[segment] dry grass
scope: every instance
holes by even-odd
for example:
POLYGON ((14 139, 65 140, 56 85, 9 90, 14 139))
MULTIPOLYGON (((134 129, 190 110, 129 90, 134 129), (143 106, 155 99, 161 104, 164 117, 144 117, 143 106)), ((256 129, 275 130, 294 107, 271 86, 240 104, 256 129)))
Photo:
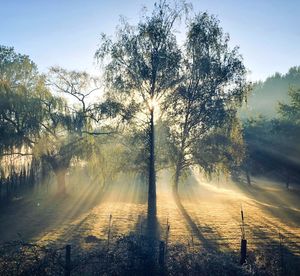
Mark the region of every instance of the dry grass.
MULTIPOLYGON (((246 236, 250 253, 248 258, 253 258, 265 264, 267 260, 262 260, 263 253, 268 251, 278 255, 283 249, 291 255, 300 256, 300 198, 297 190, 287 191, 279 185, 256 179, 253 187, 248 187, 244 184, 238 184, 221 182, 219 186, 211 183, 207 183, 198 176, 190 177, 180 189, 181 201, 186 213, 182 213, 173 199, 169 185, 170 179, 166 173, 159 177, 157 197, 158 203, 158 218, 160 227, 161 239, 165 239, 167 220, 170 225, 168 244, 169 248, 174 248, 179 244, 183 245, 192 253, 201 252, 205 249, 213 248, 216 252, 231 253, 239 253, 241 234, 240 226, 241 222, 240 213, 241 205, 243 206, 246 228, 246 236)), ((2 241, 16 239, 19 232, 25 240, 34 241, 41 245, 54 244, 61 247, 67 243, 75 244, 84 249, 89 249, 100 243, 106 244, 108 231, 109 218, 112 214, 111 239, 134 232, 138 235, 144 235, 146 224, 144 219, 146 212, 146 203, 141 197, 142 188, 134 188, 126 197, 126 186, 116 190, 112 190, 105 200, 101 200, 93 189, 87 188, 77 195, 59 199, 53 197, 45 200, 39 199, 16 202, 0 215, 1 230, 0 235, 2 241)))

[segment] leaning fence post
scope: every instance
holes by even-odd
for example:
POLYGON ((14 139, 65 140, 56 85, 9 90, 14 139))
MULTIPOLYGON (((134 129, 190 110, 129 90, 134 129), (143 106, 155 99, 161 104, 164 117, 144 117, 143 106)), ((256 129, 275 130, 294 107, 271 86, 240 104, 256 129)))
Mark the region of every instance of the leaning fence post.
POLYGON ((159 264, 163 269, 165 258, 165 243, 164 241, 160 241, 159 248, 159 264))
POLYGON ((247 241, 245 237, 245 231, 244 216, 242 206, 241 208, 241 217, 242 221, 241 228, 242 235, 241 242, 241 255, 240 264, 242 265, 246 262, 247 250, 247 241))
POLYGON ((240 264, 242 265, 246 262, 247 248, 247 240, 243 239, 241 241, 241 255, 240 264))
POLYGON ((110 242, 111 231, 112 221, 112 214, 110 214, 109 219, 108 231, 107 238, 107 247, 109 250, 110 242))
POLYGON ((140 238, 142 236, 143 228, 142 222, 141 215, 138 215, 139 230, 139 232, 140 238))
POLYGON ((284 262, 283 249, 282 245, 283 247, 283 236, 279 231, 279 241, 280 257, 280 267, 282 275, 285 275, 285 267, 284 262))
POLYGON ((65 276, 70 276, 71 274, 71 245, 66 245, 66 256, 65 271, 65 276))
POLYGON ((167 217, 167 223, 166 232, 165 247, 165 259, 167 258, 168 244, 169 237, 170 227, 169 220, 167 217))

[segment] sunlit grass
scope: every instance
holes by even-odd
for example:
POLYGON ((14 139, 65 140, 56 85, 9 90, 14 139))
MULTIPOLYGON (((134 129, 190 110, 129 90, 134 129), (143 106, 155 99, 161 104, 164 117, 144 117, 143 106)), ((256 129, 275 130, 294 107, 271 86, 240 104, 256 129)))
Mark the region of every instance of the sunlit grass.
MULTIPOLYGON (((169 244, 183 243, 197 251, 205 247, 206 241, 213 243, 220 250, 238 251, 241 237, 240 222, 241 224, 240 211, 242 206, 245 215, 246 233, 249 249, 253 250, 272 242, 279 242, 279 233, 284 235, 286 244, 293 250, 292 241, 298 242, 300 238, 300 232, 299 193, 292 194, 277 185, 271 187, 263 180, 255 179, 253 187, 249 187, 245 184, 238 184, 223 180, 218 183, 207 181, 197 173, 186 180, 180 188, 180 192, 182 204, 191 219, 200 232, 196 233, 178 208, 173 198, 170 185, 171 177, 168 172, 164 172, 158 176, 157 199, 157 209, 161 240, 166 238, 167 220, 171 226, 168 239, 169 244)), ((145 197, 145 187, 139 182, 124 178, 116 182, 106 194, 105 201, 96 191, 95 187, 82 183, 76 187, 76 193, 63 198, 52 197, 43 201, 39 199, 39 206, 36 200, 26 203, 23 210, 0 218, 5 230, 7 239, 14 239, 17 231, 25 237, 23 238, 38 241, 42 244, 54 243, 63 245, 68 242, 75 241, 83 247, 90 246, 85 241, 89 235, 106 242, 110 215, 112 215, 111 238, 132 232, 145 235, 146 223, 145 219, 147 207, 145 197), (11 221, 19 222, 15 225, 9 222, 11 221)))

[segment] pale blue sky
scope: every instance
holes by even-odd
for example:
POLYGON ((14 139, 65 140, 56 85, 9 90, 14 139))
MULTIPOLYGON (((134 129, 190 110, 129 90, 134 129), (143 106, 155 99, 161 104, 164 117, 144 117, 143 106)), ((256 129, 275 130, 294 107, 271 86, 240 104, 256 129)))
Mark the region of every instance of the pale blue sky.
MULTIPOLYGON (((86 70, 90 72, 96 72, 93 56, 99 42, 100 33, 113 34, 115 27, 118 23, 119 15, 124 15, 132 23, 137 22, 143 6, 152 8, 154 0, 132 0, 128 1, 112 0, 103 1, 97 0, 0 0, 0 44, 8 46, 14 46, 17 52, 28 54, 39 67, 40 71, 45 72, 51 65, 59 65, 68 69, 86 70)), ((277 71, 284 73, 292 66, 300 65, 300 0, 191 0, 195 11, 207 11, 218 16, 224 30, 231 35, 231 45, 239 45, 247 68, 252 71, 249 78, 253 80, 262 79, 277 71)))

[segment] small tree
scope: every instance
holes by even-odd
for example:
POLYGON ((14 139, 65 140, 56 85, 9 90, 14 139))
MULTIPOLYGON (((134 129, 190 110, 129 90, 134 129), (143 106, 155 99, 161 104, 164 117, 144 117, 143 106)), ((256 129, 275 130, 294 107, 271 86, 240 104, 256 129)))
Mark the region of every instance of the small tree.
POLYGON ((43 160, 50 164, 56 176, 60 195, 65 193, 65 175, 73 157, 87 158, 91 155, 95 147, 95 142, 93 137, 104 134, 109 134, 110 132, 105 132, 99 131, 99 127, 104 127, 101 120, 101 104, 96 104, 88 101, 90 96, 95 92, 99 90, 99 84, 97 79, 90 77, 86 72, 68 71, 58 67, 52 67, 48 75, 48 84, 54 89, 54 93, 58 93, 58 97, 53 97, 42 100, 46 110, 45 114, 46 118, 42 124, 47 131, 43 133, 35 150, 43 160), (64 95, 65 99, 60 98, 64 95))

